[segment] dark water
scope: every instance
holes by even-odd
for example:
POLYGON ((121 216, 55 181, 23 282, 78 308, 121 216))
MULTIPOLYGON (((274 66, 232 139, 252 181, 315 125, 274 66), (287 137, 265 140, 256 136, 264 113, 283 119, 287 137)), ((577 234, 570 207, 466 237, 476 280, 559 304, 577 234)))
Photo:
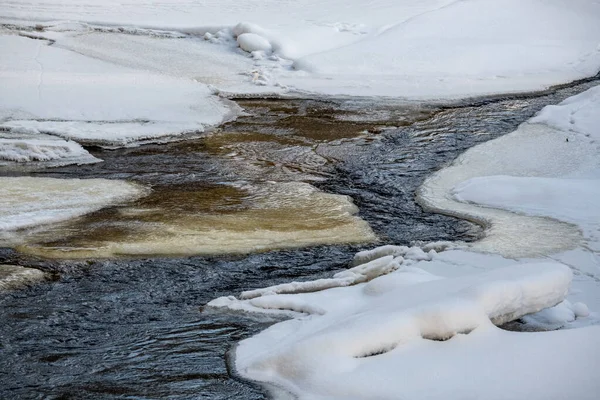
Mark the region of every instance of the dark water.
MULTIPOLYGON (((8 249, 0 250, 0 263, 19 263, 54 272, 54 280, 25 290, 0 294, 0 399, 46 398, 51 399, 166 399, 266 399, 261 387, 234 379, 228 371, 226 353, 233 344, 273 323, 267 317, 201 309, 205 303, 216 297, 296 279, 315 279, 345 267, 360 246, 318 246, 304 249, 267 252, 242 256, 128 259, 105 261, 49 261, 33 259, 8 249)), ((405 106, 338 100, 247 100, 239 102, 253 115, 231 124, 213 138, 115 151, 94 150, 95 155, 105 160, 103 164, 55 169, 36 175, 60 177, 100 177, 138 181, 166 191, 181 185, 217 186, 232 180, 308 180, 325 191, 350 195, 360 208, 360 215, 369 222, 384 243, 405 244, 416 240, 475 239, 481 231, 468 223, 449 217, 424 213, 414 201, 415 191, 426 176, 450 162, 461 152, 474 145, 511 131, 545 105, 556 103, 593 85, 589 82, 526 98, 501 99, 451 106, 405 106), (233 148, 238 156, 228 157, 233 148)))

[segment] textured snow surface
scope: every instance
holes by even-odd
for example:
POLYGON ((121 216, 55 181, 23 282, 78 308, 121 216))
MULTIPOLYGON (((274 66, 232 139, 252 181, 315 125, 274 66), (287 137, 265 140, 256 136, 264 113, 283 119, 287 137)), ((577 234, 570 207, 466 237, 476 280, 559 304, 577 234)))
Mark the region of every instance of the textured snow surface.
MULTIPOLYGON (((115 28, 138 34, 157 34, 176 37, 177 33, 201 36, 207 41, 232 53, 236 51, 234 36, 252 34, 239 44, 247 49, 274 50, 273 58, 238 53, 226 63, 244 63, 250 56, 255 62, 252 69, 264 79, 260 82, 278 92, 282 87, 328 94, 375 95, 416 98, 450 98, 515 91, 530 91, 595 74, 600 67, 600 23, 600 4, 587 1, 549 0, 510 0, 499 2, 484 0, 383 0, 375 2, 367 0, 292 1, 260 0, 237 1, 229 0, 210 0, 206 1, 176 0, 154 2, 147 0, 115 1, 93 0, 76 1, 62 0, 0 0, 0 19, 17 24, 35 23, 52 24, 62 21, 75 21, 115 28)), ((250 86, 240 86, 236 90, 252 90, 250 86)), ((135 62, 135 52, 128 57, 130 62, 135 62)), ((182 63, 176 56, 175 63, 182 63)))
MULTIPOLYGON (((120 181, 100 179, 90 179, 86 180, 22 177, 0 177, 0 232, 21 229, 71 219, 107 206, 134 199, 144 194, 145 190, 136 185, 120 181)), ((8 235, 4 232, 2 236, 8 235)))

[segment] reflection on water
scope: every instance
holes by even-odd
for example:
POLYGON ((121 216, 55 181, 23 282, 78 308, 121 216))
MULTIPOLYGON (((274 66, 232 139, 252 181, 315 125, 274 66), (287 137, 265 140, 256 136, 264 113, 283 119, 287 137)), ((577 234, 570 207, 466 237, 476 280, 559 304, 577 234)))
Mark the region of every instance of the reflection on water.
MULTIPOLYGON (((99 261, 36 260, 0 248, 0 264, 22 263, 61 273, 59 280, 0 295, 0 398, 101 399, 133 398, 156 399, 265 399, 260 387, 231 378, 224 355, 234 343, 272 323, 263 316, 200 310, 200 306, 217 297, 290 281, 323 278, 348 265, 354 253, 365 246, 337 245, 271 251, 246 255, 122 259, 99 261)), ((547 103, 555 103, 586 88, 586 84, 542 96, 454 107, 393 108, 357 101, 242 101, 242 106, 257 117, 245 117, 229 125, 213 137, 193 141, 111 151, 93 151, 106 163, 76 167, 64 167, 37 174, 42 176, 126 179, 153 187, 158 197, 148 197, 130 209, 118 208, 102 211, 129 222, 139 215, 151 216, 160 207, 185 214, 198 202, 194 212, 227 216, 261 203, 251 195, 252 189, 308 180, 324 192, 351 196, 361 216, 386 243, 406 244, 413 240, 475 239, 480 231, 470 224, 450 217, 425 213, 414 201, 415 191, 427 176, 453 160, 458 154, 473 145, 511 131, 547 103), (339 122, 339 131, 321 140, 310 137, 310 129, 302 129, 301 114, 339 122), (289 114, 295 115, 296 126, 278 124, 289 114), (263 144, 268 150, 264 159, 259 159, 263 144), (314 157, 327 161, 318 166, 314 157), (220 140, 226 137, 244 139, 220 140)), ((103 214, 92 214, 90 224, 102 230, 103 214)), ((117 236, 117 223, 106 227, 117 236)))

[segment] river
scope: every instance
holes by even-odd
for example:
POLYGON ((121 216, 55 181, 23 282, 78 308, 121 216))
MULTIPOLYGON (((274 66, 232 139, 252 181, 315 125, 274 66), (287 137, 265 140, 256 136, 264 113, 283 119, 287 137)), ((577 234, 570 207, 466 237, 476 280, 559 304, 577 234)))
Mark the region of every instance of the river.
MULTIPOLYGON (((0 398, 197 399, 264 399, 267 395, 261 387, 235 378, 226 354, 235 343, 277 321, 271 317, 206 309, 202 306, 216 297, 288 281, 320 278, 346 267, 357 250, 373 247, 375 243, 325 244, 269 250, 249 254, 239 249, 221 255, 209 250, 205 255, 165 254, 168 245, 154 252, 146 246, 145 255, 120 254, 110 258, 94 258, 107 255, 84 252, 74 259, 67 259, 63 249, 87 249, 109 241, 133 241, 138 232, 131 227, 146 226, 160 221, 174 221, 175 228, 198 210, 236 226, 240 214, 246 216, 260 190, 269 184, 266 200, 275 202, 280 188, 291 183, 311 184, 326 193, 349 195, 381 243, 406 244, 416 241, 449 240, 475 241, 482 233, 479 226, 447 216, 425 213, 415 202, 415 191, 428 175, 446 165, 467 148, 510 132, 545 105, 555 104, 598 83, 598 78, 532 95, 469 100, 450 104, 416 104, 379 99, 235 99, 248 113, 207 137, 117 150, 88 149, 104 163, 82 166, 70 166, 34 172, 4 171, 3 175, 24 175, 63 178, 90 178, 127 179, 153 188, 152 196, 138 200, 134 207, 144 213, 123 212, 123 207, 113 207, 27 236, 27 245, 18 249, 0 248, 0 264, 22 264, 49 272, 54 279, 25 289, 0 294, 0 398)), ((275 216, 284 228, 293 231, 301 221, 293 214, 280 213, 275 216)), ((282 203, 295 201, 291 196, 282 203)))

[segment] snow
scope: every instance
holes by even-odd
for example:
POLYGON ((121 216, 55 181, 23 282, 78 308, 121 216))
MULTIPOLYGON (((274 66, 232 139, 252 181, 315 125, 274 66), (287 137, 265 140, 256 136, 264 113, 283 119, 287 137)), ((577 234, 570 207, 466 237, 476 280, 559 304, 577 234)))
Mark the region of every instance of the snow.
MULTIPOLYGON (((301 0, 283 3, 275 0, 250 0, 243 2, 228 0, 209 0, 201 2, 186 0, 169 0, 158 3, 147 0, 115 1, 24 0, 19 2, 1 0, 0 5, 0 20, 20 26, 41 26, 46 36, 54 30, 84 24, 109 40, 120 31, 142 35, 202 37, 213 46, 212 53, 231 54, 220 58, 228 70, 243 69, 246 79, 238 79, 230 93, 266 91, 246 84, 253 69, 268 79, 260 85, 278 93, 288 90, 335 95, 388 96, 421 99, 455 98, 498 93, 531 91, 593 75, 600 69, 600 52, 598 46, 600 35, 600 5, 594 2, 558 0, 510 0, 500 3, 487 0, 458 1, 454 0, 383 0, 375 2, 364 0, 317 2, 313 0, 301 0), (236 52, 234 38, 252 33, 241 40, 248 51, 273 49, 273 57, 258 57, 236 52)), ((60 46, 68 47, 87 40, 84 35, 68 33, 55 39, 60 46)), ((136 63, 140 49, 124 56, 128 63, 136 63)), ((196 61, 208 67, 211 75, 222 76, 209 62, 196 61)), ((175 64, 186 64, 186 56, 174 55, 175 64)), ((106 53, 105 60, 111 57, 108 46, 98 51, 106 53)), ((159 68, 173 70, 167 61, 159 68)), ((179 47, 173 39, 166 46, 179 47)), ((227 85, 236 80, 229 77, 227 85)))
POLYGON ((206 85, 113 65, 51 46, 46 41, 13 36, 0 36, 0 48, 5 56, 0 61, 0 85, 3 94, 0 98, 0 127, 5 131, 18 133, 25 130, 34 134, 48 134, 74 140, 83 144, 93 144, 111 147, 127 145, 142 141, 205 131, 221 123, 232 116, 232 110, 218 99, 206 85))
MULTIPOLYGON (((385 96, 415 100, 451 99, 511 92, 528 92, 594 75, 600 70, 600 3, 560 0, 457 0, 353 0, 349 1, 209 0, 117 1, 89 0, 0 0, 0 20, 4 25, 0 41, 0 156, 2 160, 62 163, 96 161, 79 144, 118 147, 206 132, 238 114, 239 109, 216 95, 307 93, 322 95, 385 96)), ((450 166, 428 178, 417 195, 424 208, 472 220, 486 226, 486 236, 476 243, 455 245, 388 246, 357 254, 352 268, 318 281, 288 283, 213 300, 210 306, 294 317, 240 343, 236 353, 236 369, 246 378, 272 383, 303 398, 352 399, 390 398, 595 399, 600 389, 596 371, 600 348, 600 223, 597 203, 600 174, 600 86, 544 110, 510 134, 467 151, 450 166), (508 332, 493 325, 512 321, 535 333, 508 332)), ((99 180, 60 180, 37 178, 0 178, 0 230, 9 237, 15 230, 68 219, 143 195, 142 188, 122 182, 99 180)), ((239 242, 243 251, 303 243, 348 241, 346 225, 318 231, 312 229, 286 234, 266 228, 247 241, 248 234, 228 231, 214 241, 239 242)), ((159 243, 142 239, 107 244, 106 254, 146 254, 151 247, 181 254, 198 249, 198 220, 187 218, 192 226, 159 226, 174 235, 159 243)), ((354 222, 352 236, 374 238, 365 226, 354 222)), ((350 201, 345 201, 340 213, 354 219, 350 201)))
POLYGON ((131 183, 101 179, 65 179, 22 177, 0 177, 0 234, 3 238, 10 237, 12 231, 71 219, 97 210, 104 207, 135 199, 145 194, 145 189, 131 183))
MULTIPOLYGON (((274 325, 256 336, 242 341, 236 350, 236 368, 244 377, 273 384, 292 392, 301 399, 423 398, 423 388, 427 387, 427 398, 530 398, 537 399, 570 397, 592 399, 600 386, 596 379, 590 379, 590 369, 599 353, 598 326, 564 331, 522 334, 500 330, 489 321, 500 324, 543 309, 554 316, 554 323, 563 325, 585 316, 571 311, 584 305, 573 306, 563 300, 568 290, 572 274, 570 268, 558 263, 514 263, 507 267, 494 267, 482 272, 447 278, 427 272, 433 262, 451 269, 447 259, 434 257, 433 261, 402 262, 395 271, 355 285, 324 290, 318 290, 319 280, 282 292, 279 286, 236 299, 232 297, 216 299, 208 306, 289 315, 297 318, 274 325), (563 364, 577 359, 566 372, 563 364), (315 291, 305 292, 305 287, 313 283, 315 291), (435 381, 434 390, 430 389, 432 376, 435 381), (557 309, 570 311, 561 316, 557 309)), ((379 257, 381 264, 389 263, 393 256, 379 257)), ((460 258, 464 252, 454 251, 460 258)), ((540 320, 542 314, 533 314, 540 320)))
POLYGON ((27 133, 19 134, 13 132, 7 136, 0 133, 0 166, 6 165, 10 165, 10 162, 29 163, 34 162, 43 162, 45 166, 56 166, 70 164, 83 164, 100 162, 101 160, 91 155, 80 145, 73 141, 67 141, 53 136, 33 133, 27 133))

